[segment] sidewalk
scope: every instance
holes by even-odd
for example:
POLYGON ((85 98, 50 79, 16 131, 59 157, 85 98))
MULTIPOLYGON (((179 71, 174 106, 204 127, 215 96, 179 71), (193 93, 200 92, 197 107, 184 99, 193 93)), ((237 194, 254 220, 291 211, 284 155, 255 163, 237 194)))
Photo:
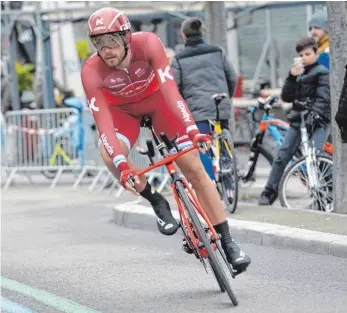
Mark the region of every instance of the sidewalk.
MULTIPOLYGON (((304 210, 288 209, 277 207, 266 207, 244 202, 240 202, 235 214, 228 213, 228 221, 233 234, 237 241, 297 250, 320 254, 326 254, 340 257, 347 258, 347 215, 304 210)), ((154 219, 155 217, 152 209, 146 201, 142 201, 133 196, 133 201, 115 205, 113 210, 114 220, 116 224, 128 227, 157 231, 157 227, 154 219)), ((176 204, 172 195, 166 195, 167 198, 172 208, 175 217, 179 218, 176 204)))

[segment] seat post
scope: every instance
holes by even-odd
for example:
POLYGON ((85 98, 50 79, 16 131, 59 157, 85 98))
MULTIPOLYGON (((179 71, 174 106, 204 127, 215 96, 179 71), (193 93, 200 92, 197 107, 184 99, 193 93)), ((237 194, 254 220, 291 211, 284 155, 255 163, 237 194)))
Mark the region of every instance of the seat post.
POLYGON ((146 115, 142 117, 141 124, 140 123, 141 127, 143 127, 148 128, 151 132, 156 145, 159 145, 160 143, 160 142, 153 128, 152 121, 152 120, 151 116, 146 115))

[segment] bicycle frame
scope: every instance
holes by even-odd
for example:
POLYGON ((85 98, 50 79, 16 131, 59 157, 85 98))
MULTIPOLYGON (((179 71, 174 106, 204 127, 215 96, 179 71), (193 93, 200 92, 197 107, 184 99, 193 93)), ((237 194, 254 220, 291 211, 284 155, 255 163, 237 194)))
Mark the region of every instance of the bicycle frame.
MULTIPOLYGON (((265 134, 266 130, 268 130, 273 139, 280 145, 284 144, 283 143, 284 138, 280 131, 280 130, 287 131, 290 126, 289 123, 286 122, 282 120, 272 117, 266 112, 263 115, 259 125, 259 132, 265 134)), ((333 155, 333 147, 331 143, 327 142, 323 145, 323 150, 328 153, 328 154, 333 155)), ((254 112, 257 108, 254 106, 250 107, 250 112, 254 112)), ((263 141, 258 142, 261 144, 262 142, 263 141)), ((262 138, 260 139, 263 139, 263 135, 262 138)))
MULTIPOLYGON (((259 130, 255 137, 256 138, 257 138, 259 144, 261 144, 265 133, 268 130, 270 134, 277 143, 281 145, 283 142, 283 137, 280 131, 281 130, 287 131, 289 127, 289 123, 286 122, 280 119, 275 118, 270 116, 268 112, 264 112, 264 113, 260 122, 259 126, 259 130)), ((250 109, 250 113, 254 113, 257 108, 257 107, 253 106, 250 109)))
POLYGON ((50 165, 53 166, 56 164, 56 157, 60 155, 67 164, 69 164, 71 163, 71 159, 68 155, 63 149, 59 143, 58 142, 55 146, 54 152, 50 158, 49 161, 50 165))
POLYGON ((167 156, 163 159, 157 162, 138 172, 137 175, 143 175, 152 170, 159 167, 165 166, 172 179, 171 187, 173 191, 175 199, 177 203, 179 211, 181 222, 181 228, 185 227, 188 233, 190 238, 186 238, 185 234, 184 236, 188 243, 192 243, 195 249, 199 252, 202 257, 206 257, 206 251, 202 249, 198 241, 191 226, 182 204, 178 193, 176 189, 176 184, 179 180, 183 184, 187 191, 190 201, 206 223, 209 229, 210 233, 214 240, 218 240, 219 238, 213 226, 209 220, 206 214, 203 210, 193 190, 186 179, 179 176, 177 168, 174 162, 177 159, 181 156, 191 151, 196 149, 196 147, 191 147, 186 149, 172 155, 167 156))
POLYGON ((217 175, 220 169, 219 163, 219 159, 221 154, 221 142, 222 140, 225 147, 230 157, 232 153, 226 138, 222 138, 222 134, 223 132, 220 121, 215 120, 211 121, 209 120, 210 125, 212 125, 214 129, 214 130, 212 134, 213 139, 213 143, 211 148, 213 155, 213 167, 215 176, 217 181, 218 181, 218 179, 217 175))

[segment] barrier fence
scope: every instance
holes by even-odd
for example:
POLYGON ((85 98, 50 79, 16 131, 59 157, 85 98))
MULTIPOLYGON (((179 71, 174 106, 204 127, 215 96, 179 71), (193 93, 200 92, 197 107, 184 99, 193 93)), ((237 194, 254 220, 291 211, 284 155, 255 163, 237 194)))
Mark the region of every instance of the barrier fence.
MULTIPOLYGON (((83 180, 88 179, 90 193, 98 188, 99 193, 107 188, 110 194, 115 193, 118 198, 124 190, 105 166, 100 155, 98 145, 98 135, 90 109, 83 109, 83 105, 75 102, 70 108, 60 109, 31 110, 11 111, 1 116, 1 169, 6 175, 4 190, 7 190, 18 174, 24 174, 31 183, 34 173, 42 175, 49 179, 51 189, 56 186, 63 174, 68 173, 73 173, 72 189, 77 189, 83 180)), ((148 166, 149 162, 148 157, 140 154, 135 149, 139 147, 145 149, 146 139, 151 138, 150 130, 141 128, 139 138, 128 157, 142 168, 148 166)), ((147 175, 148 181, 160 192, 169 187, 170 177, 166 172, 166 168, 158 168, 147 175)), ((247 125, 243 123, 236 123, 236 131, 237 137, 250 137, 243 140, 251 140, 250 133, 245 135, 243 129, 238 132, 238 127, 247 125)))
MULTIPOLYGON (((88 191, 94 191, 99 185, 99 191, 109 188, 110 193, 115 191, 118 198, 124 190, 105 166, 100 156, 98 145, 98 134, 93 124, 93 120, 89 110, 78 110, 74 108, 67 108, 63 109, 25 110, 7 112, 1 119, 1 170, 7 174, 3 190, 7 190, 18 174, 24 174, 31 182, 34 174, 41 174, 50 180, 50 187, 54 188, 64 173, 73 173, 75 177, 72 188, 77 189, 84 178, 88 177, 91 182, 88 191)), ((141 129, 139 139, 130 153, 130 159, 142 168, 148 166, 149 162, 147 157, 139 154, 136 150, 152 134, 146 129, 141 129)), ((160 183, 157 189, 161 192, 169 182, 170 176, 164 173, 162 169, 157 169, 148 175, 149 182, 153 183, 157 178, 160 183)))

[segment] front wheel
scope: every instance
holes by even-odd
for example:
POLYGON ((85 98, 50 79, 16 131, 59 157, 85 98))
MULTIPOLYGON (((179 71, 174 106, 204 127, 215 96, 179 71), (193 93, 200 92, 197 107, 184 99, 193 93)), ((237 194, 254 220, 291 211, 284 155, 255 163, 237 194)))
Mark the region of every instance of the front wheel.
POLYGON ((222 287, 226 290, 233 304, 237 307, 238 303, 235 295, 232 290, 228 279, 224 271, 216 254, 211 245, 211 243, 207 236, 207 234, 203 227, 197 214, 195 207, 189 199, 182 182, 177 182, 176 185, 177 191, 182 203, 189 215, 191 219, 192 224, 197 235, 197 240, 201 240, 204 248, 206 249, 208 257, 210 263, 218 283, 222 291, 222 287))
POLYGON ((301 208, 318 210, 322 211, 331 212, 334 210, 333 205, 333 162, 331 158, 321 154, 316 154, 316 161, 308 165, 306 158, 302 157, 298 159, 288 167, 282 177, 279 189, 279 197, 282 206, 289 208, 301 208), (310 186, 310 182, 308 176, 308 166, 310 166, 317 178, 317 182, 316 186, 310 186))

